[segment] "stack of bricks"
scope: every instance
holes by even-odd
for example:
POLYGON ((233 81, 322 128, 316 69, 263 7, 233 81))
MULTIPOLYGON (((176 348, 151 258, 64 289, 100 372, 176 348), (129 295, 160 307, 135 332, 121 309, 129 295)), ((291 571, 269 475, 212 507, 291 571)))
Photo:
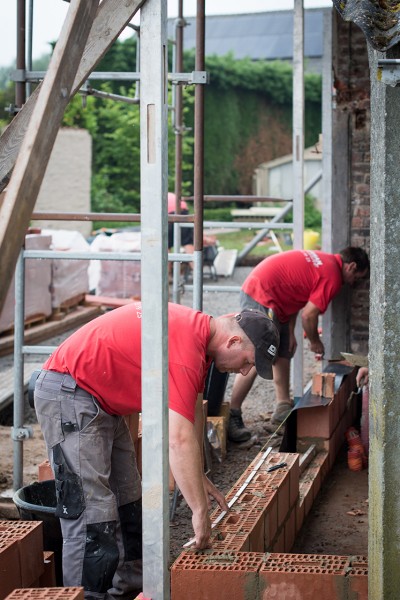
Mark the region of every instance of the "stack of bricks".
POLYGON ((49 587, 56 586, 54 553, 43 551, 43 526, 41 521, 9 521, 1 520, 0 525, 0 600, 4 600, 8 595, 15 590, 35 587, 40 588, 45 586, 49 587))
POLYGON ((334 374, 330 373, 314 374, 312 384, 312 395, 326 398, 329 402, 325 405, 297 409, 297 446, 300 451, 314 442, 318 449, 328 452, 329 470, 333 465, 337 455, 344 441, 344 434, 346 430, 355 421, 357 405, 354 392, 356 385, 356 368, 344 377, 337 391, 335 391, 334 380, 334 374))

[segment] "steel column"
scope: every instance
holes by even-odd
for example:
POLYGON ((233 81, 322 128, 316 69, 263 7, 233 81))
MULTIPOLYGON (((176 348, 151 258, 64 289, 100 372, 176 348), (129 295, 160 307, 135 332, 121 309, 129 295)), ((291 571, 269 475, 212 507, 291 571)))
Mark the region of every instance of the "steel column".
POLYGON ((167 0, 146 0, 141 10, 141 57, 140 62, 141 84, 140 119, 141 141, 141 209, 142 259, 141 282, 142 306, 142 378, 143 484, 143 588, 144 596, 157 600, 168 600, 170 596, 169 571, 169 494, 168 490, 169 468, 168 437, 168 335, 167 217, 167 161, 168 139, 167 118, 168 114, 167 15, 167 0))
MULTIPOLYGON (((294 0, 294 7, 293 65, 293 191, 293 214, 294 248, 299 249, 303 248, 304 218, 304 13, 303 0, 294 0)), ((295 401, 303 396, 303 330, 299 314, 296 324, 295 333, 298 345, 293 361, 293 387, 295 401)))

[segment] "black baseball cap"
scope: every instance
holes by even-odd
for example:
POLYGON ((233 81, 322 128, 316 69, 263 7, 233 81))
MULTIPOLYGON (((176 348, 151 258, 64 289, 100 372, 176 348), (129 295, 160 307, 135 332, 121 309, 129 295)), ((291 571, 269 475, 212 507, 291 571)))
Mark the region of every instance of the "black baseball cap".
POLYGON ((280 338, 278 329, 272 319, 262 312, 257 310, 246 309, 235 316, 237 321, 255 347, 255 365, 257 373, 264 379, 273 379, 272 366, 277 354, 280 338))

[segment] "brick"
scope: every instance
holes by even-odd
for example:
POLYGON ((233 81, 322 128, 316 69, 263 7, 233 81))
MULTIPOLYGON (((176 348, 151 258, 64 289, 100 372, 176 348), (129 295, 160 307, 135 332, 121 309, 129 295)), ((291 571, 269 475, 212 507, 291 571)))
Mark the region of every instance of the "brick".
POLYGON ((6 521, 2 520, 0 523, 0 540, 14 541, 17 545, 19 556, 19 560, 21 583, 21 587, 28 587, 41 576, 44 570, 43 555, 43 523, 40 521, 6 521))
POLYGON ((211 552, 197 553, 193 552, 182 553, 171 567, 171 600, 181 600, 190 597, 190 600, 241 600, 258 598, 258 574, 265 555, 256 553, 241 553, 211 552))
POLYGON ((19 553, 17 545, 14 540, 0 539, 0 600, 2 600, 13 590, 22 586, 21 579, 21 572, 19 562, 19 553))
POLYGON ((270 600, 278 598, 296 598, 303 600, 310 600, 321 597, 325 600, 338 600, 338 590, 342 589, 348 563, 347 557, 335 557, 326 555, 270 554, 260 569, 259 576, 259 598, 263 600, 270 600))
POLYGON ((297 434, 299 438, 307 437, 329 439, 337 426, 339 418, 339 402, 336 396, 330 403, 325 406, 315 406, 297 409, 297 434))
POLYGON ((348 576, 349 582, 350 594, 359 600, 368 600, 368 559, 364 556, 350 556, 350 567, 348 576))
POLYGON ((50 464, 49 460, 45 460, 38 465, 38 481, 40 482, 54 479, 54 474, 50 464))
POLYGON ((226 531, 222 528, 218 528, 212 533, 211 542, 213 550, 227 552, 227 551, 236 552, 249 552, 249 537, 248 533, 235 533, 230 531, 226 531))
POLYGON ((285 552, 290 552, 293 546, 295 540, 296 534, 296 509, 297 508, 293 507, 290 512, 286 520, 284 528, 285 534, 285 552))
POLYGON ((335 392, 335 373, 318 373, 313 375, 312 382, 312 387, 311 394, 333 399, 335 392))
POLYGON ((56 587, 57 583, 56 584, 55 561, 55 557, 54 552, 48 551, 44 551, 43 559, 44 563, 44 570, 43 574, 39 578, 39 587, 48 588, 52 587, 56 587))
POLYGON ((305 512, 304 499, 299 493, 299 497, 296 506, 296 535, 298 534, 302 527, 304 522, 305 516, 305 512))
POLYGON ((84 591, 82 587, 59 587, 57 588, 47 588, 25 589, 16 589, 6 597, 6 600, 84 600, 84 591))

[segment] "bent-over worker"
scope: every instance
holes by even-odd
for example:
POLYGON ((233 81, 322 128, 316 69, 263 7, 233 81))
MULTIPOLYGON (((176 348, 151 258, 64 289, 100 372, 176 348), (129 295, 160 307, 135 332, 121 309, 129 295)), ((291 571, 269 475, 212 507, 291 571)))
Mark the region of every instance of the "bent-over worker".
MULTIPOLYGON (((301 309, 301 316, 303 329, 309 341, 310 348, 320 359, 324 354, 324 346, 318 331, 318 323, 319 315, 325 312, 329 303, 339 292, 343 284, 353 285, 357 281, 367 275, 369 268, 369 260, 365 251, 358 247, 348 247, 335 254, 316 251, 293 250, 267 257, 253 269, 245 281, 240 292, 240 305, 242 310, 251 308, 263 311, 273 319, 280 332, 280 342, 277 358, 273 366, 273 376, 276 399, 276 405, 270 421, 275 425, 280 424, 292 410, 293 402, 290 396, 290 361, 296 350, 297 344, 294 332, 297 315, 301 309)), ((243 423, 241 407, 256 378, 256 369, 251 369, 248 374, 239 374, 235 377, 230 404, 230 418, 228 428, 228 438, 234 442, 243 442, 251 438, 251 433, 243 423)))
MULTIPOLYGON (((147 401, 141 395, 141 303, 133 303, 104 314, 82 327, 63 342, 45 363, 35 385, 35 406, 56 480, 57 502, 56 514, 60 517, 63 540, 63 577, 65 586, 84 586, 86 599, 109 599, 140 590, 142 569, 141 514, 141 485, 132 441, 124 416, 141 411, 142 403, 147 401)), ((169 453, 171 470, 179 488, 192 511, 192 521, 197 549, 209 547, 211 531, 208 504, 210 497, 215 499, 224 511, 228 508, 224 497, 204 474, 202 459, 203 410, 197 396, 203 392, 206 374, 212 360, 219 371, 247 374, 254 365, 262 377, 272 376, 271 366, 279 341, 279 334, 273 322, 264 314, 257 311, 248 311, 216 318, 180 305, 169 304, 168 342, 169 346, 168 376, 169 396, 169 453)))

